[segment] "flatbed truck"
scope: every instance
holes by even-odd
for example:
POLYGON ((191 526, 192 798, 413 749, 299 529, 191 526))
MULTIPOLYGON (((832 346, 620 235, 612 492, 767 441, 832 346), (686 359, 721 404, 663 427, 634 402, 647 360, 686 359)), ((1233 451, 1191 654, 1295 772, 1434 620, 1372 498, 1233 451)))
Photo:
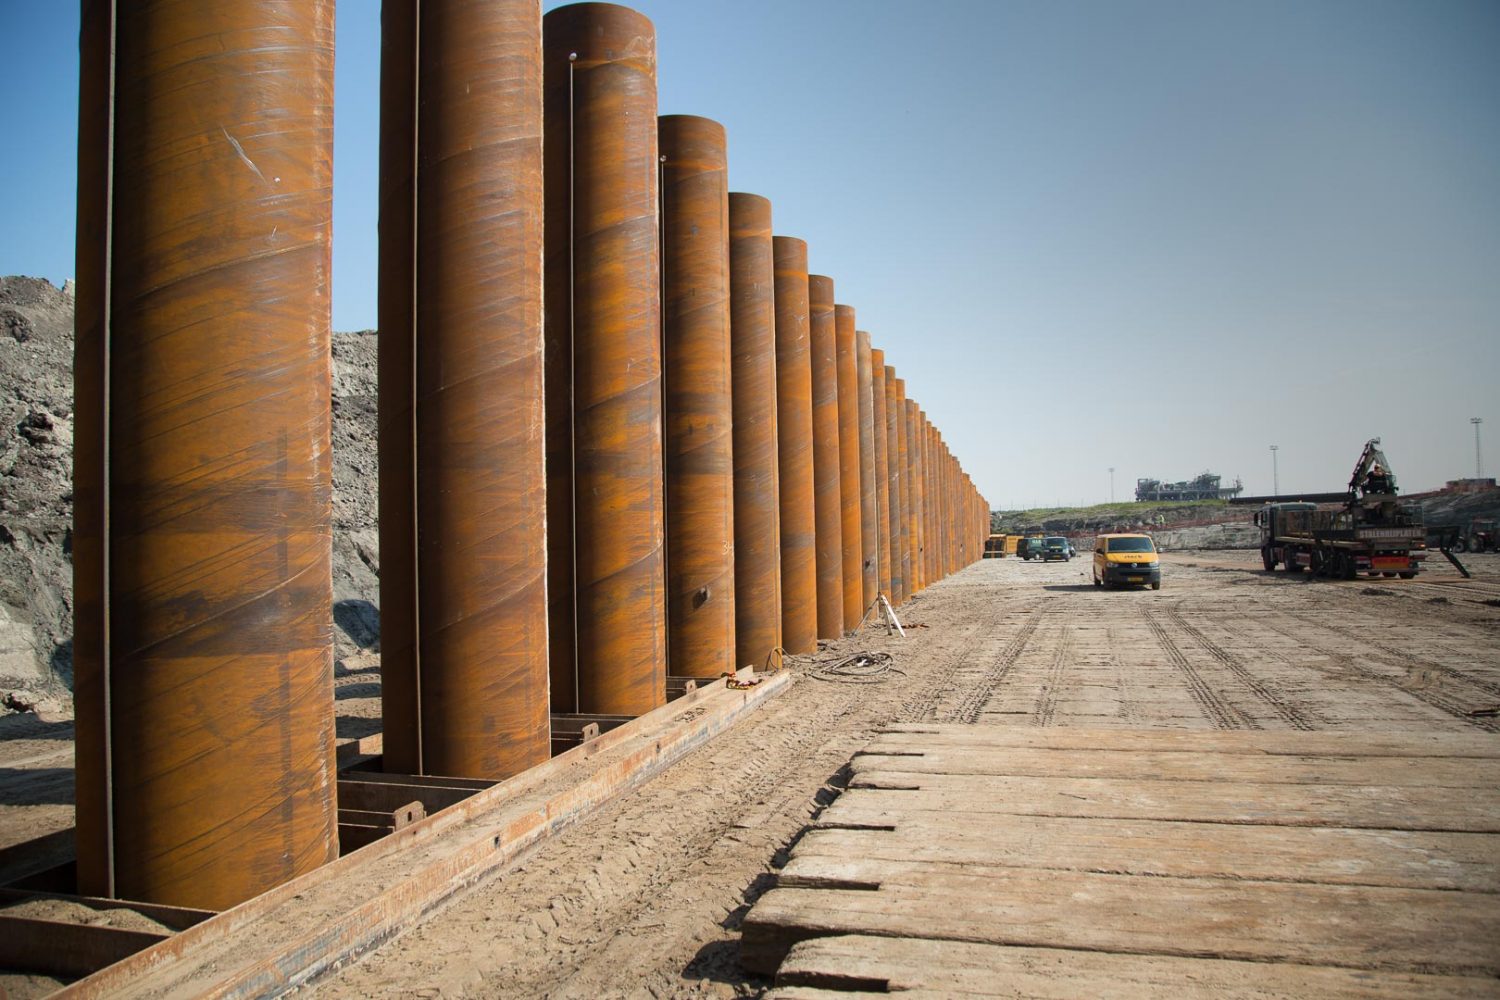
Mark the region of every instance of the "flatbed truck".
POLYGON ((1315 575, 1339 579, 1352 579, 1361 573, 1415 578, 1426 555, 1426 533, 1420 508, 1399 501, 1395 478, 1379 448, 1379 438, 1368 441, 1351 478, 1346 500, 1335 508, 1308 502, 1274 502, 1265 504, 1255 515, 1255 523, 1260 527, 1263 564, 1268 572, 1280 567, 1289 572, 1312 571, 1315 575))

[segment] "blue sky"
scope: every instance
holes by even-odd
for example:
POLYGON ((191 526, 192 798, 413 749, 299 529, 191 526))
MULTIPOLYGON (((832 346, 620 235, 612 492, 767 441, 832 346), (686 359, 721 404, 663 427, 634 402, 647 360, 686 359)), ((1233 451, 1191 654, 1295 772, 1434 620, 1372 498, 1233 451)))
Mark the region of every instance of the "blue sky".
MULTIPOLYGON (((1500 390, 1500 3, 1349 0, 978 2, 656 0, 635 4, 657 24, 661 112, 713 116, 728 128, 732 187, 771 198, 778 232, 808 239, 813 270, 830 275, 995 506, 1108 500, 1111 465, 1117 498, 1127 498, 1137 477, 1186 479, 1207 468, 1269 493, 1274 442, 1284 489, 1339 489, 1366 437, 1379 435, 1407 491, 1475 472, 1471 416, 1485 417, 1484 473, 1500 473, 1500 390)), ((0 137, 0 271, 61 279, 73 274, 77 5, 60 0, 0 0, 0 137)), ((345 0, 339 3, 334 256, 336 329, 374 325, 378 2, 345 0)))

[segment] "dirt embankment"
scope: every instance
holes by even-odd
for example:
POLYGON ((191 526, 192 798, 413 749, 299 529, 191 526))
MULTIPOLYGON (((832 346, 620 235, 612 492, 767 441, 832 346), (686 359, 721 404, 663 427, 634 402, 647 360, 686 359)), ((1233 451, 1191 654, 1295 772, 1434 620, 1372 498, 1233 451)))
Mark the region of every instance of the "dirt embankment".
POLYGON ((70 551, 71 542, 73 406, 72 379, 74 302, 71 283, 60 290, 41 278, 0 277, 0 483, 0 692, 20 692, 20 699, 65 702, 71 681, 72 609, 70 551))
MULTIPOLYGON (((74 298, 71 283, 60 289, 41 278, 0 277, 0 696, 66 713, 71 704, 73 615, 71 567, 73 407, 74 298)), ((333 573, 336 656, 366 667, 376 665, 379 633, 375 394, 376 338, 374 331, 333 335, 334 556, 333 573)))

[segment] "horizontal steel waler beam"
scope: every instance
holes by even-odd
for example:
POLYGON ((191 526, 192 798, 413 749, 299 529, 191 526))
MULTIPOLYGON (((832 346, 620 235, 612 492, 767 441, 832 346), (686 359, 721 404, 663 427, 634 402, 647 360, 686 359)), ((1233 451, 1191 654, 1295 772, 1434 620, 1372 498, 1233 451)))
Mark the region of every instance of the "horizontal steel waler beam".
MULTIPOLYGON (((794 683, 792 673, 757 674, 745 669, 735 676, 702 683, 678 700, 618 726, 560 756, 474 794, 363 848, 198 924, 62 989, 57 998, 146 997, 189 987, 196 996, 223 998, 278 996, 365 951, 417 922, 427 911, 671 765, 794 683), (687 704, 702 712, 688 719, 682 711, 687 704)), ((352 772, 374 781, 377 775, 352 772)))

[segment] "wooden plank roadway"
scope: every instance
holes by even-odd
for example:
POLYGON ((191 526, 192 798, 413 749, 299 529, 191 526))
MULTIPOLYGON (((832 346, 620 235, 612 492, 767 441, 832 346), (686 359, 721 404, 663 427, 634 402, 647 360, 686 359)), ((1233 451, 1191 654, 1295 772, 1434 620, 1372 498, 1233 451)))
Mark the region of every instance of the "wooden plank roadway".
POLYGON ((778 973, 778 996, 807 998, 900 988, 918 996, 1240 996, 1423 997, 1500 996, 1500 737, 1488 734, 1265 732, 1192 733, 921 724, 891 728, 852 759, 850 786, 797 842, 775 888, 763 895, 743 922, 742 963, 753 972, 778 973))

